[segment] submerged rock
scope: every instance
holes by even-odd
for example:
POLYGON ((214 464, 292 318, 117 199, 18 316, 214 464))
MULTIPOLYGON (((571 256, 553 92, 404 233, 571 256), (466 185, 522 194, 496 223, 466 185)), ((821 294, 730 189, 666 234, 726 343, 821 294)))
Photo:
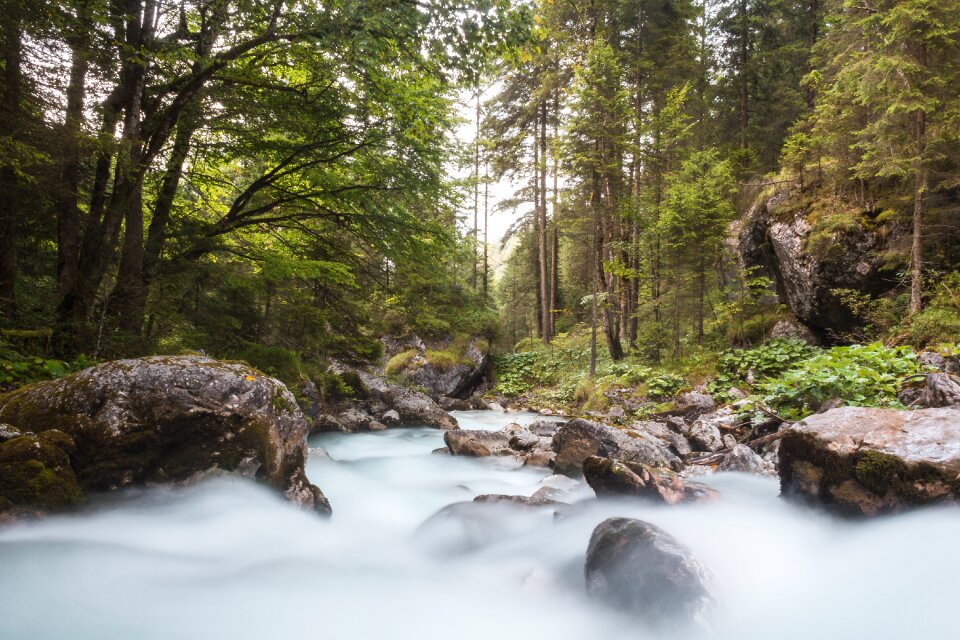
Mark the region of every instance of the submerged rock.
POLYGON ((686 547, 658 527, 639 520, 624 518, 610 518, 596 527, 591 536, 587 552, 585 567, 586 589, 591 597, 619 610, 636 616, 649 625, 661 629, 674 629, 707 625, 714 603, 708 587, 707 573, 686 547))
POLYGON ((71 437, 77 446, 72 465, 81 487, 86 490, 109 490, 136 484, 188 481, 214 468, 252 477, 282 492, 291 501, 327 513, 330 506, 320 490, 309 482, 304 471, 308 425, 291 392, 280 382, 244 365, 195 356, 178 356, 119 360, 98 365, 67 377, 26 386, 0 397, 0 418, 42 433, 56 428, 71 437))
POLYGON ((671 452, 665 444, 647 432, 628 429, 620 429, 581 419, 575 419, 565 424, 554 437, 552 446, 555 453, 554 467, 557 472, 567 474, 579 474, 584 460, 591 456, 598 456, 621 461, 633 461, 642 462, 654 466, 668 466, 678 471, 683 465, 679 458, 671 452))
POLYGON ((906 411, 872 408, 843 407, 810 417, 790 428, 781 440, 779 462, 782 496, 823 506, 848 514, 876 515, 901 511, 914 506, 940 502, 955 502, 960 494, 960 408, 940 408, 906 411))
POLYGON ((680 475, 670 469, 653 467, 639 462, 621 462, 596 456, 591 456, 584 460, 582 469, 586 481, 599 497, 630 495, 640 497, 671 505, 715 497, 717 493, 704 485, 697 483, 686 483, 680 475))

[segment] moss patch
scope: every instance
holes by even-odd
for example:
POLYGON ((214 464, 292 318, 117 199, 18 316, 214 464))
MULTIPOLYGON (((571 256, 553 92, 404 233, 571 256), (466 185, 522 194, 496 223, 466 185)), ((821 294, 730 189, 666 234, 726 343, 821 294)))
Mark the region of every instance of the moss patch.
POLYGON ((861 453, 854 468, 854 475, 859 483, 877 495, 884 495, 900 481, 905 474, 905 464, 899 459, 890 455, 868 450, 861 453))
POLYGON ((83 503, 84 497, 72 468, 68 451, 73 450, 73 441, 69 436, 59 431, 48 431, 36 436, 20 436, 0 445, 0 503, 6 504, 9 509, 18 507, 43 511, 58 511, 83 503))

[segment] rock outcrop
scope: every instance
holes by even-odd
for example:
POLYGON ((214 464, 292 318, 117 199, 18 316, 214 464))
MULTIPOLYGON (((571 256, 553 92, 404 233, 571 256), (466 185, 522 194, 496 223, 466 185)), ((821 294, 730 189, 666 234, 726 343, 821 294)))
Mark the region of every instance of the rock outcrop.
MULTIPOLYGON (((376 402, 384 406, 383 411, 394 411, 399 417, 399 423, 432 426, 444 429, 458 429, 457 421, 440 407, 437 403, 424 393, 387 380, 383 375, 366 369, 351 366, 337 362, 330 367, 330 372, 340 375, 347 374, 356 377, 369 398, 357 404, 376 402)), ((372 412, 378 415, 380 407, 372 412)), ((355 409, 360 410, 360 405, 355 409)))
POLYGON ((840 407, 808 418, 789 429, 782 439, 779 451, 779 466, 782 496, 822 506, 847 514, 870 516, 901 511, 910 507, 934 503, 955 502, 960 494, 960 408, 941 408, 907 411, 873 408, 840 407))
POLYGON ((601 523, 592 533, 587 552, 585 567, 586 589, 590 596, 614 608, 637 617, 650 626, 661 629, 681 629, 687 627, 707 627, 715 603, 709 590, 707 573, 686 547, 658 527, 639 520, 624 518, 611 518, 601 523))
POLYGON ((884 270, 883 253, 891 236, 855 223, 834 230, 817 230, 811 225, 806 211, 795 204, 796 192, 781 191, 768 198, 760 201, 750 211, 739 232, 739 252, 745 267, 757 267, 775 282, 779 300, 789 306, 796 318, 819 335, 850 330, 856 327, 858 320, 849 308, 839 298, 837 290, 848 289, 871 294, 882 294, 896 284, 893 270, 884 270))
POLYGON ((308 482, 304 470, 308 425, 291 392, 280 382, 242 364, 223 362, 204 357, 182 356, 120 360, 102 364, 63 378, 29 385, 0 397, 0 419, 41 434, 58 430, 73 440, 72 468, 81 487, 88 491, 105 491, 130 485, 188 481, 212 469, 248 475, 282 492, 290 501, 327 513, 330 505, 319 489, 308 482))
POLYGON ((489 366, 489 344, 484 338, 462 336, 458 338, 450 336, 442 339, 428 342, 414 335, 401 338, 384 337, 385 352, 387 357, 401 355, 404 361, 396 374, 405 378, 411 383, 426 390, 429 396, 438 402, 443 398, 466 399, 482 382, 489 366))
POLYGON ((692 502, 716 497, 716 492, 702 484, 693 482, 686 482, 678 473, 666 468, 657 468, 638 462, 621 462, 596 456, 592 456, 585 459, 582 466, 584 477, 598 497, 635 496, 670 505, 674 505, 683 502, 692 502))

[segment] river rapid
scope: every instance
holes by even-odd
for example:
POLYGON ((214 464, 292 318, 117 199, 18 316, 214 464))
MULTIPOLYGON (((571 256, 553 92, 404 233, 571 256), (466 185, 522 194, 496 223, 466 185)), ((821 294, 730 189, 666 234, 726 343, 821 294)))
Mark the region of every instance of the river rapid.
MULTIPOLYGON (((529 495, 542 486, 549 471, 518 467, 507 459, 472 459, 430 454, 443 443, 440 430, 407 427, 376 433, 314 435, 312 452, 307 474, 329 497, 335 513, 329 521, 301 511, 251 482, 222 476, 184 489, 157 488, 124 492, 81 512, 0 529, 0 640, 373 639, 424 640, 658 638, 636 622, 589 601, 584 593, 583 561, 591 530, 607 516, 631 516, 653 522, 686 544, 709 570, 720 606, 713 629, 695 637, 730 639, 942 639, 960 637, 953 607, 960 601, 960 518, 956 510, 940 508, 869 522, 845 522, 780 501, 777 480, 719 473, 705 479, 724 496, 717 503, 670 507, 650 505, 636 500, 595 502, 588 487, 573 491, 574 505, 555 518, 553 508, 530 509, 504 503, 441 508, 488 493, 529 495)), ((513 421, 530 422, 532 413, 454 412, 464 428, 499 428, 513 421)))

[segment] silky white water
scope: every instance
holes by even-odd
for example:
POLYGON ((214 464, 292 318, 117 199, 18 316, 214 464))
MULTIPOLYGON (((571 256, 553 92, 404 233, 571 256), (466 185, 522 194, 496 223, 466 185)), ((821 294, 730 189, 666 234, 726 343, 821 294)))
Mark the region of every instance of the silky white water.
MULTIPOLYGON (((724 494, 722 501, 706 505, 659 507, 633 500, 597 503, 588 488, 576 494, 581 501, 556 519, 552 509, 533 509, 501 504, 471 505, 431 518, 441 507, 485 493, 531 494, 547 472, 517 467, 504 459, 470 459, 430 454, 443 443, 441 431, 412 427, 376 433, 318 436, 310 444, 324 447, 333 459, 311 456, 307 474, 328 495, 335 512, 330 521, 303 512, 250 482, 224 477, 182 490, 154 489, 126 493, 83 512, 0 529, 0 640, 58 639, 139 640, 192 638, 256 639, 571 639, 655 637, 640 625, 587 600, 583 590, 583 560, 591 530, 607 516, 631 516, 653 522, 687 544, 713 575, 713 589, 721 605, 710 639, 942 639, 959 637, 954 608, 960 600, 960 517, 954 509, 935 509, 872 522, 847 523, 781 502, 775 480, 720 473, 707 480, 724 494)), ((463 427, 491 428, 532 418, 527 414, 455 413, 463 427)))

